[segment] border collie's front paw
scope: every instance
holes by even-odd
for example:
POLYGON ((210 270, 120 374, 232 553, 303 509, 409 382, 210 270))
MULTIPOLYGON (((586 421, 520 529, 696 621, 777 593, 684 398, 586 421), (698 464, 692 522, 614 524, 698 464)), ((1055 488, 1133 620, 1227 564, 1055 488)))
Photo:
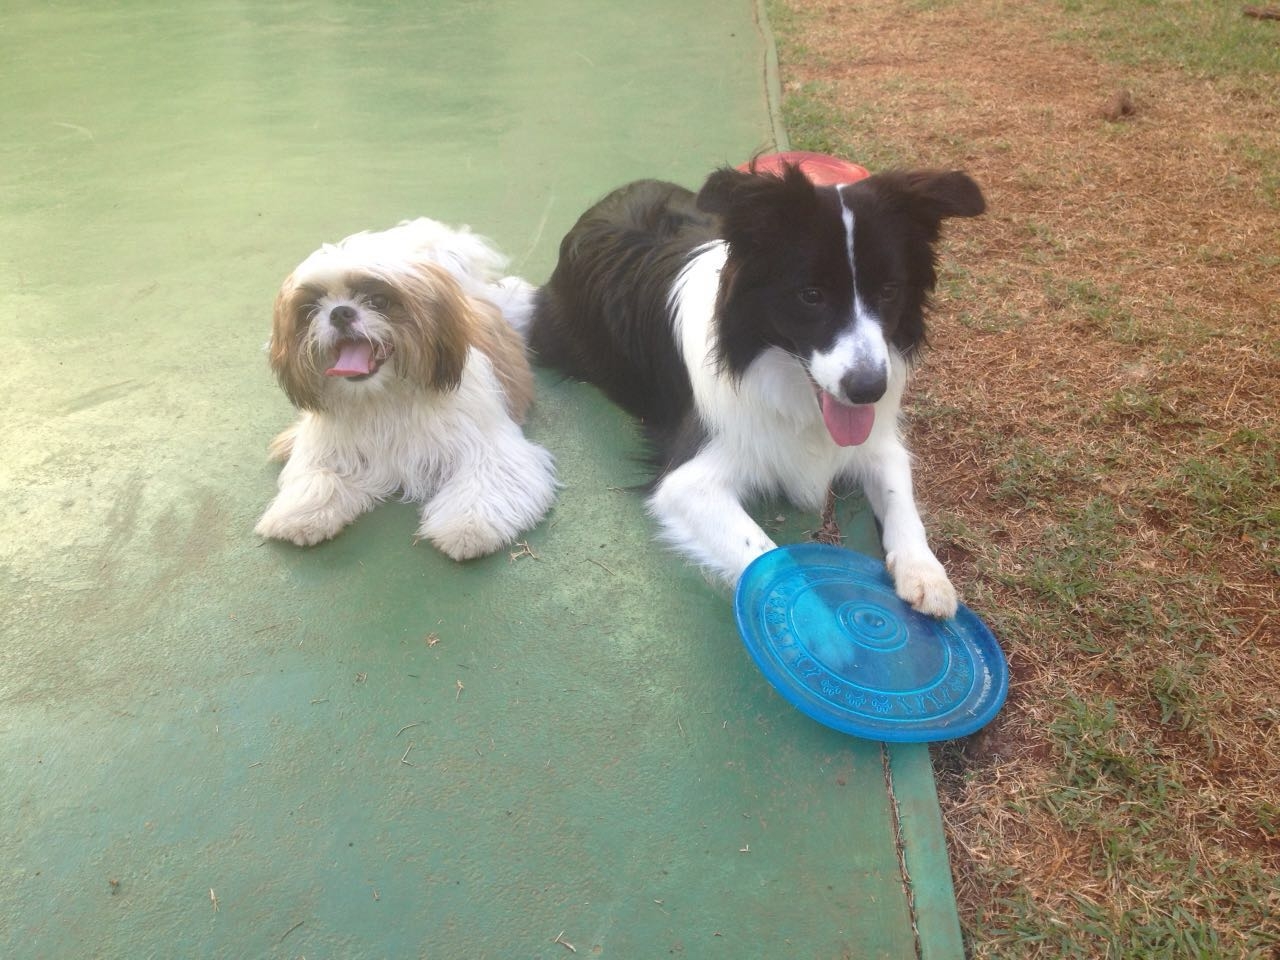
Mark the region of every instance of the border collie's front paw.
POLYGON ((886 565, 893 577, 897 595, 919 612, 932 616, 946 619, 955 616, 958 604, 957 594, 943 567, 931 553, 913 553, 891 552, 886 558, 886 565))

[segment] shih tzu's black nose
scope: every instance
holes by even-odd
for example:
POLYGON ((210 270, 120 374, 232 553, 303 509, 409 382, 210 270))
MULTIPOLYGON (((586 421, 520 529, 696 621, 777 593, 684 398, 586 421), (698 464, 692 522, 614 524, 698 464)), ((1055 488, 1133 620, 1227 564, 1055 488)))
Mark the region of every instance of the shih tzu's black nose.
POLYGON ((344 330, 351 326, 357 318, 357 312, 351 306, 345 305, 340 305, 332 309, 329 315, 330 323, 336 328, 340 330, 344 330))

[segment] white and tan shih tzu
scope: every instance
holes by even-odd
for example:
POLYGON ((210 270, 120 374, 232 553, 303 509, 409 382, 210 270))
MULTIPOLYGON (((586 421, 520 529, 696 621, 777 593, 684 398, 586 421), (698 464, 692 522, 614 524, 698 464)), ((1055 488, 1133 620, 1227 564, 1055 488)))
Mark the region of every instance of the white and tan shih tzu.
POLYGON ((269 353, 271 368, 301 417, 269 444, 272 459, 283 461, 278 493, 254 529, 262 536, 309 546, 333 537, 358 516, 392 495, 423 504, 418 534, 458 561, 496 552, 543 518, 554 500, 556 484, 552 455, 523 436, 521 426, 532 402, 533 378, 520 332, 532 311, 533 288, 516 277, 500 277, 507 260, 478 235, 421 217, 381 232, 362 232, 314 251, 286 279, 276 299, 269 353))

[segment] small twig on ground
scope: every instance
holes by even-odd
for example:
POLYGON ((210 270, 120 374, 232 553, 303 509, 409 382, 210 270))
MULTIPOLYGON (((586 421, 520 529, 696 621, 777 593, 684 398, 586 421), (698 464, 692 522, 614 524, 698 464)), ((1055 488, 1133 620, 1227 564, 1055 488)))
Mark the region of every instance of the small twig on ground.
POLYGON ((292 932, 305 923, 305 920, 300 920, 287 930, 280 938, 279 942, 283 942, 292 932))
POLYGON ((421 724, 421 722, 415 722, 402 726, 397 732, 395 736, 397 737, 406 730, 421 724))
POLYGON ((1247 367, 1242 367, 1241 374, 1236 380, 1232 387, 1224 404, 1221 415, 1225 419, 1238 388, 1243 380, 1247 372, 1247 367))
POLYGON ((254 631, 252 635, 256 636, 260 634, 292 622, 301 622, 301 617, 295 617, 288 620, 277 622, 260 628, 254 631))
POLYGON ((328 702, 328 698, 319 698, 317 699, 313 699, 310 701, 312 705, 321 703, 328 702))
POLYGON ((537 560, 542 558, 534 551, 527 541, 519 541, 514 544, 518 549, 509 554, 509 563, 527 556, 537 560))
POLYGON ((596 560, 593 558, 585 558, 587 561, 596 565, 603 569, 611 575, 617 576, 616 572, 600 561, 596 560))
POLYGON ((424 639, 426 645, 430 648, 441 642, 441 639, 437 633, 431 631, 424 639))
POLYGON ((214 913, 219 911, 219 901, 213 888, 209 888, 209 895, 214 913))
POLYGON ((460 698, 461 693, 464 689, 464 685, 461 680, 456 680, 456 686, 457 692, 455 698, 456 703, 460 698))
POLYGON ((409 741, 408 745, 400 760, 400 764, 414 766, 415 764, 407 760, 407 757, 414 746, 414 741, 409 741))
POLYGON ((1258 7, 1246 6, 1242 11, 1244 16, 1257 19, 1280 20, 1280 8, 1276 7, 1258 7))
POLYGON ((576 954, 577 950, 572 944, 562 939, 564 931, 562 931, 550 942, 559 944, 565 947, 572 952, 576 954))

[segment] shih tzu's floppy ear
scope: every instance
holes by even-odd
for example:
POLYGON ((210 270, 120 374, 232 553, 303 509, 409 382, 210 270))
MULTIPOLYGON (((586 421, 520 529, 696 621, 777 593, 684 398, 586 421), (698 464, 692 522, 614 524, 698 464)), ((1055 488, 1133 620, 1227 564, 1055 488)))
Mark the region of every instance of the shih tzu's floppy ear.
POLYGON ((274 308, 272 332, 269 345, 269 363, 285 393, 298 409, 317 410, 321 405, 319 376, 312 351, 307 343, 311 318, 316 308, 316 291, 297 282, 291 274, 285 281, 277 295, 274 308))
POLYGON ((399 292, 407 329, 397 329, 395 337, 395 369, 400 376, 428 389, 439 391, 452 391, 460 385, 471 342, 471 331, 474 326, 471 303, 453 277, 443 267, 424 261, 405 271, 381 278, 399 292))
POLYGON ((429 389, 444 391, 458 388, 471 346, 487 356, 502 387, 508 412, 517 423, 522 422, 531 403, 534 385, 522 338, 508 323, 496 305, 467 295, 447 269, 427 261, 392 280, 400 291, 407 321, 416 333, 413 337, 397 336, 395 359, 398 374, 429 389))
POLYGON ((492 302, 469 298, 474 311, 473 318, 479 321, 473 332, 474 346, 487 356, 502 387, 508 413, 518 425, 524 422, 533 399, 534 387, 533 373, 527 357, 525 341, 509 321, 502 309, 492 302))

